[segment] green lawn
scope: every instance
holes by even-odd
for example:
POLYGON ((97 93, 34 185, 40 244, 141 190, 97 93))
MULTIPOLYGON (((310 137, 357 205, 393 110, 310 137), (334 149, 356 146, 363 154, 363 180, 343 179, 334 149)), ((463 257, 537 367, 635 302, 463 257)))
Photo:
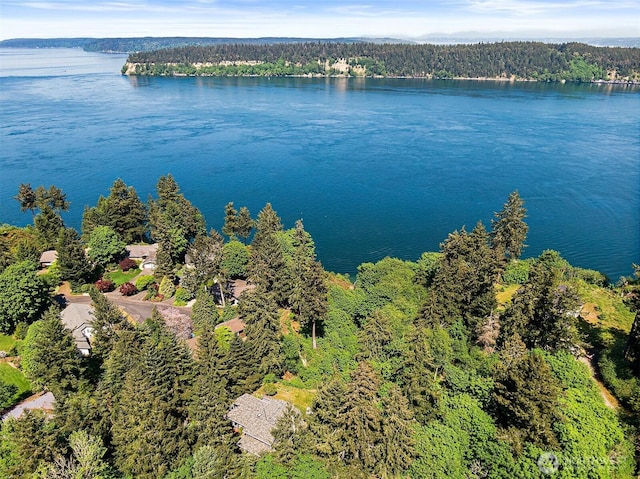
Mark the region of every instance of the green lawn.
POLYGON ((15 385, 18 389, 15 397, 17 403, 20 398, 30 395, 31 390, 31 384, 25 377, 20 370, 17 369, 5 362, 0 363, 0 380, 6 383, 15 385))
POLYGON ((128 282, 140 273, 140 269, 136 268, 130 270, 126 272, 122 272, 119 268, 117 270, 108 272, 109 276, 114 283, 116 287, 118 287, 127 282, 128 282))
POLYGON ((13 347, 17 345, 18 341, 12 336, 3 334, 0 334, 0 351, 4 351, 6 352, 10 351, 13 347))

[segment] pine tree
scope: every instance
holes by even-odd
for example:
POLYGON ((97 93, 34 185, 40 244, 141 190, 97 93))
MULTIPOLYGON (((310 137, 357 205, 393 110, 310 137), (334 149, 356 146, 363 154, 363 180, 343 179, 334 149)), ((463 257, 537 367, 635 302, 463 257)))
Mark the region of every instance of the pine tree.
POLYGON ((414 430, 416 424, 407 399, 396 385, 392 385, 382 400, 383 415, 382 422, 382 445, 381 458, 378 462, 377 471, 381 477, 400 477, 403 472, 407 470, 416 455, 415 449, 414 430))
POLYGON ((222 228, 222 232, 231 240, 236 239, 237 231, 238 214, 237 210, 235 210, 233 202, 229 202, 225 207, 225 213, 224 224, 222 228))
POLYGON ((287 273, 287 267, 282 245, 277 235, 283 229, 280 219, 269 204, 259 213, 255 233, 251 247, 250 261, 248 270, 251 280, 257 285, 261 286, 264 291, 274 295, 279 302, 284 302, 288 296, 287 273))
POLYGON ((525 439, 541 447, 550 446, 557 446, 557 439, 554 432, 553 425, 559 418, 559 409, 558 400, 561 390, 559 382, 554 376, 549 366, 539 352, 532 351, 517 357, 508 368, 503 364, 497 369, 495 387, 492 397, 493 406, 499 423, 506 428, 516 428, 525 439))
POLYGON ((211 327, 215 326, 218 322, 219 317, 215 301, 213 296, 208 289, 202 287, 198 289, 196 296, 196 301, 192 308, 192 318, 195 330, 204 330, 211 326, 211 327))
POLYGON ((219 446, 232 441, 232 431, 230 422, 225 417, 231 402, 227 390, 227 380, 228 372, 225 353, 220 348, 212 326, 207 326, 199 337, 197 353, 196 372, 189 403, 189 423, 190 435, 194 437, 196 445, 205 446, 219 446))
POLYGON ((81 376, 82 367, 75 344, 70 332, 62 324, 59 311, 52 306, 45 314, 42 320, 35 322, 29 329, 24 344, 22 354, 22 366, 25 373, 31 380, 33 384, 51 390, 58 400, 62 400, 64 395, 76 389, 81 376))
POLYGON ((245 245, 247 244, 248 237, 250 236, 254 226, 254 221, 251 217, 250 210, 249 212, 248 207, 241 207, 236 220, 236 234, 242 238, 245 245))
POLYGON ((266 294, 260 287, 250 293, 244 294, 239 305, 240 316, 245 323, 246 346, 249 350, 258 372, 262 375, 272 373, 278 376, 282 373, 283 361, 282 346, 280 338, 281 334, 280 321, 277 305, 271 296, 266 294))
POLYGON ((56 248, 57 241, 61 232, 65 227, 64 223, 59 213, 58 213, 50 207, 46 206, 34 217, 34 225, 39 237, 40 242, 42 249, 47 250, 56 248))
POLYGON ((177 342, 174 336, 166 330, 160 316, 156 313, 145 325, 146 332, 139 359, 125 375, 122 387, 113 417, 112 431, 116 465, 122 472, 142 478, 152 478, 161 477, 188 454, 187 434, 185 429, 186 411, 184 400, 188 375, 187 353, 177 342))
POLYGON ((142 241, 146 234, 147 211, 145 206, 139 198, 134 188, 125 184, 123 180, 116 178, 107 197, 100 196, 96 206, 91 208, 85 207, 82 222, 82 238, 87 241, 92 231, 98 226, 107 226, 116 231, 126 244, 136 243, 142 241))
POLYGON ((526 209, 523 207, 524 203, 517 190, 510 194, 507 201, 500 212, 494 213, 496 220, 492 220, 492 226, 491 241, 492 247, 497 253, 499 257, 509 260, 514 260, 520 257, 528 231, 528 225, 523 221, 526 217, 526 209))
POLYGON ((85 254, 83 246, 76 231, 71 228, 61 230, 56 249, 57 253, 57 263, 63 280, 69 280, 73 288, 75 288, 88 282, 92 273, 92 268, 88 259, 85 254))
POLYGON ((258 363, 255 361, 252 348, 243 341, 237 334, 231 341, 227 363, 234 366, 229 370, 227 387, 231 398, 236 398, 245 393, 250 393, 256 390, 260 385, 264 376, 258 370, 258 363))
POLYGON ((34 211, 37 207, 36 200, 36 195, 30 184, 20 184, 19 187, 18 194, 14 197, 20 204, 20 208, 22 212, 30 210, 33 216, 34 211))
POLYGON ((625 358, 629 361, 632 370, 637 377, 640 378, 640 311, 637 311, 629 335, 625 352, 625 358))
POLYGON ((344 406, 339 418, 342 428, 342 438, 346 461, 369 473, 373 472, 377 468, 377 463, 381 458, 381 445, 383 441, 382 415, 379 406, 378 390, 380 386, 378 376, 368 363, 362 361, 352 375, 344 397, 344 406))
POLYGON ((92 355, 103 360, 107 358, 117 340, 117 335, 119 331, 132 329, 130 325, 119 308, 112 303, 101 293, 96 288, 92 288, 88 291, 92 300, 94 318, 92 322, 93 335, 92 340, 92 355))

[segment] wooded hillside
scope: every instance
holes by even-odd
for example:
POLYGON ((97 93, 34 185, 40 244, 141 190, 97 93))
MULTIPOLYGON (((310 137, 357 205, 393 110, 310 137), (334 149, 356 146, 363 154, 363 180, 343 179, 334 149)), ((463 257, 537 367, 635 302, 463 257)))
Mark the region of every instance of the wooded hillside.
POLYGON ((272 76, 303 75, 329 76, 333 75, 381 77, 472 78, 509 78, 554 81, 564 80, 585 82, 603 80, 640 79, 640 48, 596 47, 580 43, 548 44, 537 42, 513 42, 442 45, 307 42, 303 43, 251 44, 228 44, 174 48, 131 54, 123 70, 126 74, 149 75, 201 75, 205 76, 252 75, 272 76))

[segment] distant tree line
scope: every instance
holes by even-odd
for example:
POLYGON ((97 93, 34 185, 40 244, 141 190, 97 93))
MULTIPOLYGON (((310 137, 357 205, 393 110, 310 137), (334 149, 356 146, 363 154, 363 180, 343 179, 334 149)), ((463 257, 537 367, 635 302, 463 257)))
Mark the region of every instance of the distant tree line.
POLYGON ((127 64, 135 64, 134 75, 207 75, 211 76, 248 75, 281 76, 315 74, 325 76, 333 75, 360 76, 450 78, 457 77, 472 78, 497 77, 557 81, 561 80, 583 82, 612 79, 612 72, 619 78, 637 80, 640 76, 640 48, 598 47, 580 43, 550 44, 538 42, 508 42, 448 45, 382 44, 357 42, 351 43, 306 42, 299 43, 243 44, 239 43, 202 46, 188 46, 130 54, 127 64), (338 70, 336 66, 339 60, 343 63, 338 70))

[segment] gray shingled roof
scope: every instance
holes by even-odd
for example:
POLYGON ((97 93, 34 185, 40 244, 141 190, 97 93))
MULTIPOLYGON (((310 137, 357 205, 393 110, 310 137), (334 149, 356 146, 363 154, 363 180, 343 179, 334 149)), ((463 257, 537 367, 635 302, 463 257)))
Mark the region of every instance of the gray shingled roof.
POLYGON ((94 318, 92 305, 81 303, 71 303, 62 311, 61 316, 62 322, 66 329, 70 330, 74 339, 76 346, 79 350, 85 350, 89 351, 91 347, 89 342, 83 331, 91 327, 91 323, 94 318))
POLYGON ((238 443, 239 447, 248 452, 256 455, 273 450, 272 446, 274 439, 271 432, 274 429, 279 418, 282 417, 288 405, 286 401, 278 400, 267 397, 260 399, 248 394, 244 394, 235 401, 226 417, 233 422, 234 427, 242 427, 242 437, 238 443))
POLYGON ((128 244, 125 248, 130 258, 135 259, 155 258, 156 253, 158 248, 158 243, 153 244, 129 245, 128 244))

